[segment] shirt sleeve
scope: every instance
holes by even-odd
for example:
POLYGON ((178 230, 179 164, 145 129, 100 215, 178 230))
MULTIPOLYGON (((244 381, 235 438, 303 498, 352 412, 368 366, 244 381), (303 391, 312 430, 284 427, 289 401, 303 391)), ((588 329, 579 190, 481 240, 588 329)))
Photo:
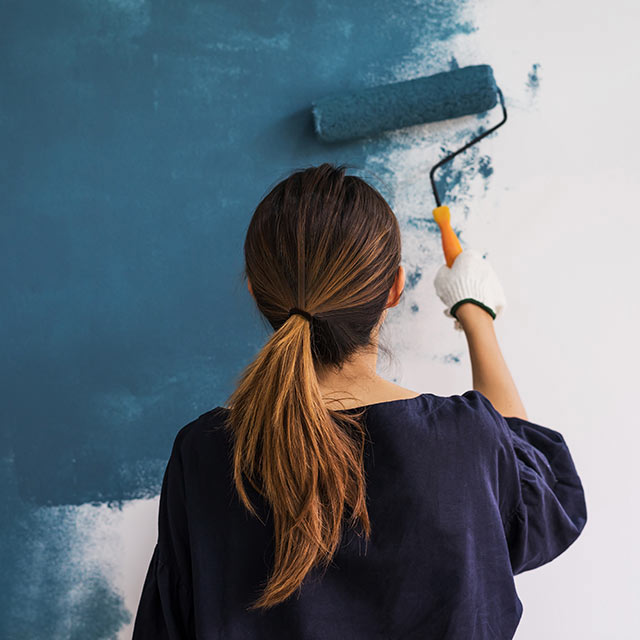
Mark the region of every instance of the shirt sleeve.
POLYGON ((195 638, 190 580, 191 570, 182 460, 180 453, 180 443, 184 433, 182 429, 176 437, 164 474, 160 496, 158 518, 158 536, 143 586, 134 625, 132 640, 184 640, 188 638, 195 638))
POLYGON ((565 439, 559 432, 518 417, 503 417, 481 392, 474 390, 464 394, 481 402, 487 417, 496 428, 498 481, 497 486, 498 500, 508 546, 513 575, 544 565, 564 552, 578 537, 586 524, 587 514, 583 487, 565 439))

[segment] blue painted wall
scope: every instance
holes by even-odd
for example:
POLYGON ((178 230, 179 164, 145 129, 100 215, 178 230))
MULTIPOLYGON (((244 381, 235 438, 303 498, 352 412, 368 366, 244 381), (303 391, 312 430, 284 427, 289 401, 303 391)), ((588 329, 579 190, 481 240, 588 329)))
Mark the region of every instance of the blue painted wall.
MULTIPOLYGON (((386 146, 385 139, 327 146, 314 138, 310 102, 322 95, 394 81, 393 72, 418 43, 443 41, 475 28, 460 17, 463 2, 364 0, 346 2, 220 0, 216 2, 176 0, 5 0, 0 3, 0 161, 2 305, 2 437, 0 617, 0 638, 111 638, 131 616, 100 572, 83 576, 85 595, 71 605, 66 595, 78 581, 79 568, 67 566, 74 532, 68 505, 108 502, 116 509, 124 500, 157 494, 173 437, 180 426, 227 399, 237 375, 267 336, 241 278, 243 237, 254 207, 270 187, 295 168, 327 161, 362 166, 368 154, 386 146)), ((434 62, 433 73, 457 64, 452 62, 434 62)), ((490 175, 488 158, 480 170, 490 175)), ((392 203, 394 196, 376 183, 392 203)))

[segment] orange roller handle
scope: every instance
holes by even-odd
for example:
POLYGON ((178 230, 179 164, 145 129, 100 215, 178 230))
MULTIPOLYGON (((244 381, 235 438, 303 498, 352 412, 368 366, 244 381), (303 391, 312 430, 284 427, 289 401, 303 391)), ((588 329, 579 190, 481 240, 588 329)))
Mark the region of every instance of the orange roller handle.
POLYGON ((463 250, 459 240, 452 228, 450 222, 450 212, 448 206, 443 205, 436 207, 433 211, 433 216, 439 227, 441 232, 442 244, 447 267, 451 268, 456 258, 463 250))

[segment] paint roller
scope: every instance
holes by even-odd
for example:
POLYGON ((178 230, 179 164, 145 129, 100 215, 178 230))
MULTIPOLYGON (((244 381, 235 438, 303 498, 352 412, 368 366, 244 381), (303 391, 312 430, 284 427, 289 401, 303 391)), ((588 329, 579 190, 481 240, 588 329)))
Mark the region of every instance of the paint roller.
POLYGON ((502 93, 495 83, 492 68, 488 65, 473 65, 395 83, 367 88, 354 92, 328 96, 311 103, 315 129, 319 138, 327 142, 344 142, 377 135, 382 132, 430 122, 441 121, 484 112, 495 107, 499 98, 503 114, 502 120, 435 164, 430 171, 430 180, 436 204, 433 215, 440 229, 446 263, 450 268, 462 248, 458 238, 451 226, 449 208, 442 204, 435 183, 434 174, 437 169, 494 131, 506 122, 507 114, 502 93))

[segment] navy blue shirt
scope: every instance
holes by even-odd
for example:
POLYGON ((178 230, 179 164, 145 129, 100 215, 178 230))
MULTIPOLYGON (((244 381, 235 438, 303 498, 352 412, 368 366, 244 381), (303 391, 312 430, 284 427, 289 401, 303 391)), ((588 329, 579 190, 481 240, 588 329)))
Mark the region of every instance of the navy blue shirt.
POLYGON ((472 389, 460 395, 442 396, 426 393, 416 397, 367 405, 364 419, 370 442, 365 450, 368 505, 372 531, 368 545, 352 530, 345 530, 340 548, 322 579, 317 569, 309 572, 298 594, 268 611, 246 612, 245 607, 257 597, 270 571, 273 555, 272 522, 264 502, 250 485, 246 488, 265 525, 248 514, 237 498, 231 477, 231 435, 222 427, 229 410, 216 406, 179 430, 164 474, 159 507, 158 536, 145 580, 135 622, 133 640, 222 639, 365 639, 499 640, 512 638, 523 612, 512 576, 552 561, 576 540, 586 523, 587 512, 582 485, 564 437, 554 430, 517 417, 503 417, 483 394, 472 389))

